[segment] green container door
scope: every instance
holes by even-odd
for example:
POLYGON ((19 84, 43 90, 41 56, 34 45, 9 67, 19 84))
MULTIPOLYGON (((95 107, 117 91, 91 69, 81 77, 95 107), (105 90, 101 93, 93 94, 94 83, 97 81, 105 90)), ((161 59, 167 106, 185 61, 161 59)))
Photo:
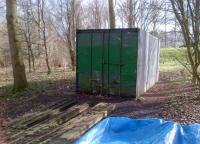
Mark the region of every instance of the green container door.
POLYGON ((77 36, 77 61, 76 78, 76 86, 78 91, 86 92, 90 92, 91 90, 90 84, 91 74, 91 63, 92 65, 91 51, 92 47, 91 40, 92 37, 90 33, 79 33, 77 36))
POLYGON ((91 68, 91 81, 90 79, 91 85, 91 91, 89 92, 94 93, 101 93, 102 89, 102 73, 103 75, 102 66, 102 62, 103 48, 102 50, 103 46, 103 32, 98 32, 90 34, 92 35, 92 40, 91 38, 92 44, 92 54, 91 56, 92 60, 91 58, 92 63, 91 68))
POLYGON ((113 95, 128 96, 135 96, 136 94, 137 61, 138 39, 138 33, 137 29, 117 29, 115 30, 81 30, 77 32, 77 91, 82 92, 87 92, 97 94, 113 95))
POLYGON ((122 57, 121 55, 123 65, 121 75, 121 94, 127 96, 136 96, 136 91, 137 73, 137 63, 138 45, 138 31, 134 31, 129 30, 125 31, 124 30, 122 37, 122 57))

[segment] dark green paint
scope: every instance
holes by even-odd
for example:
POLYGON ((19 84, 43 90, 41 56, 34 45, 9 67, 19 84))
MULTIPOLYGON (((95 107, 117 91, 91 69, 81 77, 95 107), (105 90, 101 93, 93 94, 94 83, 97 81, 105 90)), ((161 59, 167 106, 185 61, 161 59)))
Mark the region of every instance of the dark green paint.
POLYGON ((137 65, 138 42, 139 30, 137 29, 112 29, 110 30, 78 30, 77 33, 77 91, 81 92, 85 92, 97 94, 114 95, 127 96, 131 96, 136 97, 137 65))

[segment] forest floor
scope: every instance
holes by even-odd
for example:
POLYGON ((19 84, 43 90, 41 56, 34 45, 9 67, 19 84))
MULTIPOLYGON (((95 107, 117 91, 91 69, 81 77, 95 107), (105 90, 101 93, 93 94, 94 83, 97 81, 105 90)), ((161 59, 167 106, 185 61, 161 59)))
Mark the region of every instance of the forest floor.
POLYGON ((160 72, 160 79, 158 83, 150 89, 144 94, 143 93, 142 98, 139 102, 131 101, 127 101, 116 104, 116 109, 112 112, 111 116, 122 116, 134 118, 161 118, 166 120, 178 122, 182 124, 196 123, 200 123, 200 106, 199 93, 199 89, 191 83, 188 76, 180 71, 173 71, 169 72, 160 72))
POLYGON ((181 70, 160 71, 160 79, 158 83, 144 94, 139 100, 116 97, 101 96, 99 95, 95 96, 83 94, 75 94, 75 73, 70 71, 62 70, 57 70, 48 76, 45 72, 30 73, 26 75, 29 81, 29 87, 25 91, 13 94, 11 90, 12 84, 12 78, 11 74, 0 74, 0 143, 3 143, 5 137, 3 137, 6 123, 14 119, 22 116, 28 113, 36 112, 42 109, 51 105, 56 101, 67 99, 65 98, 74 99, 81 102, 88 102, 92 104, 96 104, 101 102, 108 103, 115 105, 115 109, 108 115, 113 116, 124 116, 134 118, 161 118, 167 120, 172 120, 183 124, 190 123, 200 123, 200 102, 198 98, 199 92, 198 88, 190 83, 190 79, 187 73, 180 69, 181 70))

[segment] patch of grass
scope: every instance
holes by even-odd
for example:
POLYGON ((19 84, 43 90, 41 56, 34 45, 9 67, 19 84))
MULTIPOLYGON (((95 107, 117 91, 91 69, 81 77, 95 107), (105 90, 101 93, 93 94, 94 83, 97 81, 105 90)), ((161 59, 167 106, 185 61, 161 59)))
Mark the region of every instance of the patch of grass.
POLYGON ((1 90, 3 94, 3 95, 0 97, 5 98, 20 97, 32 95, 34 93, 45 91, 52 85, 55 84, 55 81, 51 80, 48 80, 44 81, 33 81, 29 82, 28 86, 25 90, 18 92, 14 92, 13 89, 13 85, 11 84, 9 84, 5 86, 1 87, 1 90))
POLYGON ((162 71, 171 70, 182 69, 183 67, 183 66, 179 61, 183 62, 181 63, 186 63, 187 61, 187 53, 186 48, 161 48, 160 55, 160 70, 162 71))
POLYGON ((1 77, 0 78, 0 98, 13 98, 27 96, 32 96, 45 93, 45 94, 49 96, 53 96, 56 95, 56 84, 60 85, 61 84, 60 81, 62 80, 66 80, 65 83, 67 85, 73 85, 74 77, 74 72, 65 70, 61 70, 59 71, 54 71, 49 75, 48 76, 46 72, 41 72, 27 73, 28 85, 28 86, 24 91, 18 92, 14 92, 12 91, 13 87, 13 82, 12 75, 7 75, 3 73, 1 77))

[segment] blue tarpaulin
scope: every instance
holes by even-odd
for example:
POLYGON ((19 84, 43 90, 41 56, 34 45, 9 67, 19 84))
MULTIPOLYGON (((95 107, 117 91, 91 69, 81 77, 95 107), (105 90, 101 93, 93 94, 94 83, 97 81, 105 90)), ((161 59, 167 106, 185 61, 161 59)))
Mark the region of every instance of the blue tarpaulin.
POLYGON ((123 117, 111 117, 103 120, 92 128, 81 137, 75 144, 200 144, 200 124, 182 125, 179 124, 174 122, 161 120, 162 119, 141 119, 137 120, 123 117))

